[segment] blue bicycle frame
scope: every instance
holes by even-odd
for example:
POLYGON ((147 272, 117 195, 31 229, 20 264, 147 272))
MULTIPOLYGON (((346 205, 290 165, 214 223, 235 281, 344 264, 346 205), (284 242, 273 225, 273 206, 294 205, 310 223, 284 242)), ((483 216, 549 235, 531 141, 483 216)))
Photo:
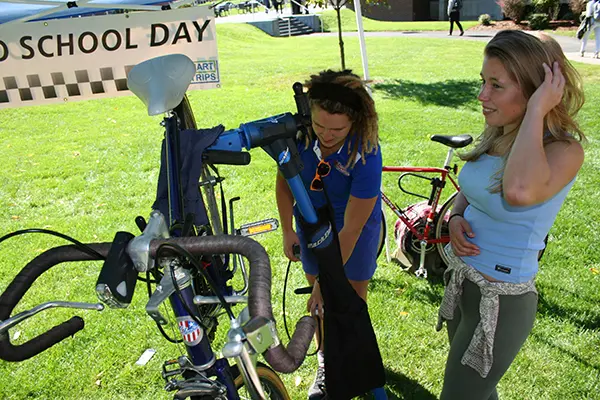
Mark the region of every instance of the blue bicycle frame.
MULTIPOLYGON (((281 170, 293 162, 292 155, 296 151, 293 139, 298 129, 297 118, 290 113, 286 113, 260 120, 243 124, 239 128, 223 132, 214 144, 207 149, 225 151, 236 153, 262 145, 265 150, 275 159, 281 170), (269 140, 268 135, 274 135, 277 138, 269 140)), ((194 320, 187 310, 196 310, 193 300, 195 294, 191 285, 180 288, 179 294, 172 294, 169 298, 173 312, 179 324, 190 361, 196 367, 206 371, 209 376, 216 376, 217 380, 227 388, 227 399, 232 400, 239 399, 229 368, 229 362, 224 358, 216 360, 207 335, 200 334, 203 338, 197 343, 186 340, 187 335, 202 329, 194 320)), ((168 223, 170 228, 180 225, 186 214, 183 198, 180 171, 179 131, 177 115, 171 113, 164 118, 165 134, 165 157, 167 177, 169 210, 168 223)), ((298 173, 301 165, 294 175, 288 177, 287 181, 302 214, 307 221, 313 223, 317 223, 317 216, 298 173)), ((219 279, 213 268, 206 269, 211 274, 224 296, 232 294, 232 288, 219 279)), ((170 229, 172 236, 181 235, 181 229, 170 229)))

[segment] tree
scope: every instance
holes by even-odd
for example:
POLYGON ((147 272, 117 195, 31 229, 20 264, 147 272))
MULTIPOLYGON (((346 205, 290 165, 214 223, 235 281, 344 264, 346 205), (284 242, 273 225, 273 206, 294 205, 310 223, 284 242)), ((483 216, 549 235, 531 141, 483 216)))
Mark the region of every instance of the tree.
MULTIPOLYGON (((341 65, 342 69, 346 69, 345 66, 345 59, 344 44, 343 39, 342 32, 341 9, 348 4, 352 4, 357 0, 307 0, 307 2, 316 6, 323 7, 329 4, 333 7, 336 13, 338 29, 338 36, 340 51, 341 65)), ((360 4, 365 4, 371 6, 387 5, 387 0, 362 0, 360 4)))
POLYGON ((348 0, 329 0, 329 2, 333 7, 336 12, 337 19, 338 25, 338 35, 340 51, 341 63, 342 70, 345 70, 345 58, 344 45, 342 33, 341 16, 341 8, 347 4, 348 0))

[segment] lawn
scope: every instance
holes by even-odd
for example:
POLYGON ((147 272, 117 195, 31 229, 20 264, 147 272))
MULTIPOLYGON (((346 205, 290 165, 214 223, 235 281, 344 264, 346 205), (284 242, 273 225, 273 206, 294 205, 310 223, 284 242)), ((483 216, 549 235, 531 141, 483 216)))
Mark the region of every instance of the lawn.
MULTIPOLYGON (((110 241, 118 229, 136 233, 135 216, 148 216, 156 187, 161 136, 160 119, 147 117, 142 103, 132 96, 51 106, 0 110, 0 146, 4 166, 0 171, 0 235, 19 229, 37 227, 57 230, 85 242, 110 241)), ((576 64, 585 81, 587 102, 578 119, 588 136, 585 164, 553 228, 537 282, 540 295, 539 312, 533 332, 498 388, 502 399, 600 399, 600 214, 598 210, 600 161, 599 131, 600 69, 592 65, 576 64)), ((0 362, 0 399, 170 399, 160 374, 163 361, 179 356, 183 349, 164 340, 144 310, 148 295, 140 284, 129 309, 79 312, 52 309, 9 332, 19 344, 76 314, 84 317, 87 328, 35 358, 21 363, 0 362), (145 367, 134 364, 147 347, 158 351, 145 367)), ((369 65, 380 122, 381 145, 385 165, 442 165, 446 149, 427 140, 431 134, 477 134, 483 126, 477 97, 483 42, 432 39, 367 37, 369 65)), ((210 127, 220 123, 231 129, 240 123, 295 109, 291 85, 324 68, 340 68, 336 37, 272 38, 247 25, 217 25, 222 82, 222 89, 189 93, 200 127, 210 127)), ((443 293, 442 285, 416 279, 382 257, 369 291, 369 307, 387 372, 387 390, 391 399, 436 399, 440 393, 447 350, 446 333, 434 331, 437 310, 443 293)), ((274 196, 275 165, 261 150, 254 150, 250 167, 220 167, 226 197, 242 196, 236 207, 236 220, 239 224, 277 215, 274 196)), ((96 302, 94 287, 101 264, 91 262, 57 267, 43 275, 18 305, 19 312, 45 301, 58 300, 96 302)), ((49 247, 65 243, 59 239, 37 234, 14 238, 0 244, 0 292, 4 289, 26 262, 49 247)), ((286 261, 282 253, 280 231, 258 238, 269 254, 273 269, 273 299, 280 335, 284 338, 281 303, 286 261)), ((313 378, 316 362, 313 356, 295 373, 282 377, 293 399, 303 399, 313 378)), ((300 265, 292 264, 287 300, 288 325, 304 314, 306 297, 293 296, 291 289, 305 285, 300 265)), ((361 67, 358 39, 346 38, 347 65, 359 72, 361 67)), ((397 176, 384 175, 384 188, 402 207, 412 201, 395 190, 397 176)), ((220 350, 228 323, 224 318, 213 348, 220 350)))

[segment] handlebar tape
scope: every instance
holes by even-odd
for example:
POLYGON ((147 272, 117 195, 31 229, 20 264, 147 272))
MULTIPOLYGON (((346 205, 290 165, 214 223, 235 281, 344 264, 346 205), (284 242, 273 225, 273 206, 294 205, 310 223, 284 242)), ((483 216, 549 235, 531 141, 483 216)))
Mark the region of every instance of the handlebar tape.
MULTIPOLYGON (((8 286, 0 298, 0 320, 8 319, 13 310, 38 277, 52 267, 63 262, 99 260, 99 256, 88 253, 73 244, 50 249, 41 254, 27 264, 8 286)), ((19 346, 12 346, 7 333, 0 338, 0 358, 9 361, 20 361, 34 356, 83 328, 83 320, 79 317, 74 317, 58 326, 19 346)), ((108 253, 111 243, 98 243, 87 245, 105 257, 108 253)))
MULTIPOLYGON (((194 255, 207 254, 218 254, 231 253, 240 254, 248 259, 250 266, 248 306, 250 317, 263 317, 274 322, 271 301, 271 270, 269 258, 264 248, 254 240, 241 236, 217 235, 219 236, 188 237, 176 238, 165 240, 153 240, 150 244, 150 254, 154 257, 159 246, 168 242, 178 244, 194 255)), ((281 344, 266 351, 263 356, 275 371, 285 373, 290 373, 296 370, 302 363, 305 357, 316 328, 316 322, 313 318, 305 316, 298 323, 287 349, 281 344)))
POLYGON ((40 353, 66 338, 73 335, 84 328, 84 321, 81 317, 75 316, 68 320, 21 345, 15 346, 11 343, 7 333, 0 337, 0 358, 6 361, 15 362, 26 360, 40 353))
POLYGON ((246 165, 250 164, 251 158, 250 153, 246 152, 225 151, 219 150, 206 150, 202 156, 203 158, 203 162, 210 164, 238 165, 246 165))

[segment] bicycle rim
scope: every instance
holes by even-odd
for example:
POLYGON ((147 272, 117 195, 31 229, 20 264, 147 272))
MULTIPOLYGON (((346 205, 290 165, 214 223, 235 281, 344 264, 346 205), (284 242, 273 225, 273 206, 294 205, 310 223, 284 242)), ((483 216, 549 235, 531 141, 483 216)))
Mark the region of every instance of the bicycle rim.
MULTIPOLYGON (((449 240, 449 234, 445 216, 450 212, 458 192, 455 192, 443 205, 437 214, 437 219, 435 227, 435 239, 448 238, 449 240)), ((435 271, 436 273, 441 274, 449 264, 449 259, 444 250, 447 243, 436 243, 436 247, 439 254, 443 262, 443 271, 435 271)))
MULTIPOLYGON (((270 368, 259 362, 256 367, 256 371, 261 383, 267 400, 291 400, 285 386, 277 374, 270 368)), ((232 367, 232 373, 234 377, 234 383, 241 400, 250 400, 251 398, 247 390, 244 388, 245 384, 237 366, 232 367)))
MULTIPOLYGON (((202 187, 201 193, 204 195, 205 206, 207 211, 213 234, 218 235, 223 234, 223 229, 218 205, 215 193, 215 188, 209 183, 208 183, 202 187)), ((205 165, 203 165, 202 170, 201 178, 203 182, 209 182, 214 181, 216 177, 212 175, 210 169, 205 165)))

